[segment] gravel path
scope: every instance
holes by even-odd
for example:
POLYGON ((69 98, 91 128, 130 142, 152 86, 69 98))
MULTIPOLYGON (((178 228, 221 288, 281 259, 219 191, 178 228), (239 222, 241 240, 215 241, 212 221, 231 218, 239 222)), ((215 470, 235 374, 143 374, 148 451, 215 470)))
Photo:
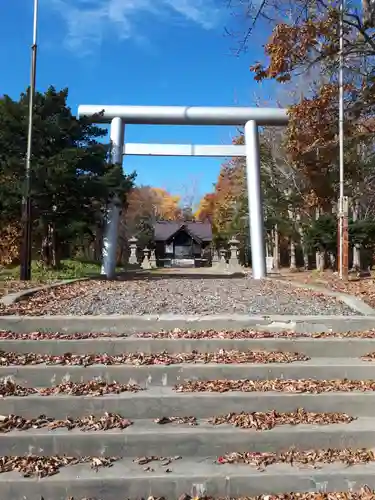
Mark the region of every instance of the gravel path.
POLYGON ((39 293, 24 301, 2 309, 0 314, 15 314, 38 315, 48 314, 87 315, 114 314, 136 314, 140 315, 169 313, 182 314, 233 314, 272 315, 292 314, 299 315, 358 315, 358 313, 334 298, 315 292, 294 287, 292 284, 275 282, 269 280, 257 281, 247 278, 218 279, 212 278, 175 278, 170 276, 161 278, 144 278, 122 281, 97 281, 81 282, 39 293))

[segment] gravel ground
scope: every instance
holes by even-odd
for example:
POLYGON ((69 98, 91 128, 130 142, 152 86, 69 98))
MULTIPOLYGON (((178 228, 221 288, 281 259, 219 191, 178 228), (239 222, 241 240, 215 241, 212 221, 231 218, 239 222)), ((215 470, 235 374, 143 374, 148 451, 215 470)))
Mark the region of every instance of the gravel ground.
POLYGON ((289 283, 279 283, 268 280, 256 281, 249 278, 216 279, 212 278, 174 278, 169 276, 162 278, 137 279, 125 281, 96 281, 82 282, 42 292, 26 300, 8 307, 3 307, 0 311, 3 315, 10 314, 42 315, 47 314, 86 315, 115 314, 136 314, 140 315, 169 313, 182 314, 232 314, 273 315, 291 314, 300 315, 358 315, 358 313, 334 298, 315 292, 298 288, 289 283))

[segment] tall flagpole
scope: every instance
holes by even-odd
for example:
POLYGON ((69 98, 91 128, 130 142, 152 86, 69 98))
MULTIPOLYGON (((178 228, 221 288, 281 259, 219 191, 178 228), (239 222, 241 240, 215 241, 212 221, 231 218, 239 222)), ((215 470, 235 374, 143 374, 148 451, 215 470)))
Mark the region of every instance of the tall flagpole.
POLYGON ((343 27, 344 5, 345 0, 341 0, 340 9, 340 30, 339 53, 339 276, 342 280, 344 276, 344 198, 344 77, 343 34, 344 36, 343 27))
POLYGON ((36 73, 37 49, 37 36, 38 14, 38 0, 34 0, 33 36, 33 42, 31 48, 32 55, 31 62, 30 87, 29 92, 29 110, 28 125, 27 148, 25 175, 25 182, 22 203, 22 240, 21 255, 20 280, 31 280, 31 255, 32 237, 31 232, 32 228, 31 207, 31 168, 32 146, 33 118, 34 99, 35 95, 36 73))

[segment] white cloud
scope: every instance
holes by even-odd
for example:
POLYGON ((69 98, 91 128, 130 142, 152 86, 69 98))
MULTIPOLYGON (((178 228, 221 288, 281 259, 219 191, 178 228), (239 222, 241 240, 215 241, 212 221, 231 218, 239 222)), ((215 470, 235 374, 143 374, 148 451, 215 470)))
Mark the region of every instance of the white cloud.
POLYGON ((131 38, 135 40, 147 38, 147 34, 140 32, 139 21, 144 19, 144 15, 151 15, 150 20, 150 30, 152 30, 152 22, 158 18, 172 22, 178 18, 197 25, 207 30, 216 26, 220 13, 218 6, 218 0, 46 0, 46 5, 57 10, 63 18, 67 27, 66 45, 74 51, 86 52, 101 44, 104 39, 114 35, 120 39, 131 38))

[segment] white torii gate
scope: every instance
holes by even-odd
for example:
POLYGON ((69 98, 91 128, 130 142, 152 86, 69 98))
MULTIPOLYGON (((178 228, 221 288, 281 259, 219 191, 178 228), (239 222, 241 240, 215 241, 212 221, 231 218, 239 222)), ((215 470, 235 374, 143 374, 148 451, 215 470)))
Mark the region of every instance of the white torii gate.
MULTIPOLYGON (((237 157, 246 157, 247 184, 249 205, 249 220, 253 278, 262 280, 266 275, 264 229, 260 175, 260 159, 258 126, 285 126, 288 122, 287 110, 276 108, 225 107, 142 106, 93 105, 79 105, 78 116, 88 118, 94 123, 110 123, 111 161, 115 164, 122 164, 123 155, 162 156, 237 157), (125 124, 195 125, 219 125, 244 126, 245 146, 237 145, 188 145, 124 143, 125 124)), ((109 278, 115 275, 119 211, 114 204, 108 218, 106 235, 103 247, 103 273, 109 278)))

